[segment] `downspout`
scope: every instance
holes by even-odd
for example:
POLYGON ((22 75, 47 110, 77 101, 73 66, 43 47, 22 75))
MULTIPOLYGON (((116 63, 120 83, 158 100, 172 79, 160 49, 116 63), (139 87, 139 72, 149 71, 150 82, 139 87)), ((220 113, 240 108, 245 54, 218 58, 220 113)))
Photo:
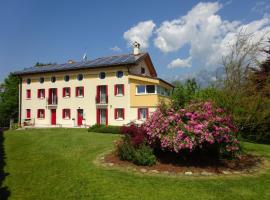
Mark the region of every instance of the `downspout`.
POLYGON ((22 124, 22 118, 21 120, 22 114, 22 110, 21 112, 22 106, 22 79, 19 75, 19 80, 20 78, 19 83, 19 112, 18 121, 18 125, 21 126, 22 124))

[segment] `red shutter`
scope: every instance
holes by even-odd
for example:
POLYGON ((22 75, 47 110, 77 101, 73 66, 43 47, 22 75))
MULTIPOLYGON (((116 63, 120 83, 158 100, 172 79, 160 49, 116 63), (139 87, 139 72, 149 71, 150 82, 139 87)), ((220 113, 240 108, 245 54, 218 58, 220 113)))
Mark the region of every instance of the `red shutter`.
POLYGON ((27 91, 27 98, 29 98, 30 100, 31 96, 31 90, 29 88, 27 91))
POLYGON ((123 108, 123 119, 125 119, 125 108, 123 108))
POLYGON ((51 87, 48 91, 48 102, 51 103, 51 92, 52 94, 51 90, 52 92, 51 87))
POLYGON ((125 88, 123 83, 122 87, 123 91, 123 97, 125 94, 125 88))
MULTIPOLYGON (((44 99, 46 97, 45 93, 45 89, 43 89, 43 91, 44 99)), ((45 115, 45 114, 44 113, 44 115, 45 115)))
POLYGON ((66 109, 62 109, 62 119, 66 118, 65 117, 65 112, 64 114, 65 110, 66 109))
POLYGON ((65 88, 63 88, 62 91, 62 97, 65 97, 66 96, 65 92, 65 88))
POLYGON ((149 108, 146 108, 146 117, 148 120, 149 114, 149 108))
POLYGON ((138 108, 138 112, 137 113, 138 119, 140 119, 140 108, 138 108))
POLYGON ((40 118, 40 110, 38 108, 37 113, 37 118, 40 118))
POLYGON ((108 125, 108 109, 106 109, 106 125, 108 125))
POLYGON ((45 119, 45 109, 43 109, 43 110, 44 115, 43 113, 44 117, 45 119))
POLYGON ((114 94, 116 97, 117 93, 117 85, 114 85, 114 94))
POLYGON ((96 122, 99 126, 100 122, 100 110, 98 109, 96 109, 96 122))
POLYGON ((38 89, 37 92, 37 97, 40 98, 40 89, 38 89))
POLYGON ((117 109, 115 107, 114 112, 114 119, 117 119, 117 109))
POLYGON ((25 110, 27 111, 27 118, 31 118, 31 110, 29 109, 25 110))
POLYGON ((84 98, 84 87, 82 87, 82 95, 84 98))
POLYGON ((76 98, 78 95, 78 87, 76 87, 76 98))
POLYGON ((68 89, 69 97, 71 97, 71 88, 69 86, 68 89))
POLYGON ((68 117, 70 120, 70 109, 68 109, 68 117))
MULTIPOLYGON (((108 85, 106 85, 106 103, 108 103, 108 85)), ((106 112, 107 112, 107 111, 106 110, 106 112)), ((107 118, 106 119, 107 121, 107 118)))
POLYGON ((96 102, 99 103, 100 101, 100 90, 99 92, 100 87, 98 85, 96 88, 96 102))

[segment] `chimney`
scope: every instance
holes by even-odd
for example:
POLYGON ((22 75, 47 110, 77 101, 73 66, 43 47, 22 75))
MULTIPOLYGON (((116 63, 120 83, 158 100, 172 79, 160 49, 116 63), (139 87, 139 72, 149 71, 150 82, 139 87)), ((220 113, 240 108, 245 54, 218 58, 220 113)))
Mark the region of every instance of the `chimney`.
POLYGON ((133 44, 133 53, 134 55, 138 55, 140 52, 140 44, 139 43, 135 41, 133 44))

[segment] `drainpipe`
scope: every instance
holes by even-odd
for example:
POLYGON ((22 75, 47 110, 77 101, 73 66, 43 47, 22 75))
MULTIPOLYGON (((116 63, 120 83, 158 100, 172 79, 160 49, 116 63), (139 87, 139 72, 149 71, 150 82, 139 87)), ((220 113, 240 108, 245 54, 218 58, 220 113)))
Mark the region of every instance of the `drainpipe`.
POLYGON ((19 112, 18 121, 18 125, 21 126, 22 124, 22 118, 21 120, 22 114, 21 110, 22 108, 22 79, 23 78, 19 77, 20 81, 19 79, 19 112))

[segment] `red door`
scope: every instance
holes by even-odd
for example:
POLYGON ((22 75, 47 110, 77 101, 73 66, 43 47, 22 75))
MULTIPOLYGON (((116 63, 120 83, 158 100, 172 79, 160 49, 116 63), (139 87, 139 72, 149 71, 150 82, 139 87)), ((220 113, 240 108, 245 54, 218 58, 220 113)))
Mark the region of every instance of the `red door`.
POLYGON ((82 125, 83 117, 83 109, 78 109, 77 112, 78 112, 77 121, 78 126, 81 126, 82 125))
POLYGON ((52 125, 56 125, 56 109, 51 109, 51 123, 52 125))

